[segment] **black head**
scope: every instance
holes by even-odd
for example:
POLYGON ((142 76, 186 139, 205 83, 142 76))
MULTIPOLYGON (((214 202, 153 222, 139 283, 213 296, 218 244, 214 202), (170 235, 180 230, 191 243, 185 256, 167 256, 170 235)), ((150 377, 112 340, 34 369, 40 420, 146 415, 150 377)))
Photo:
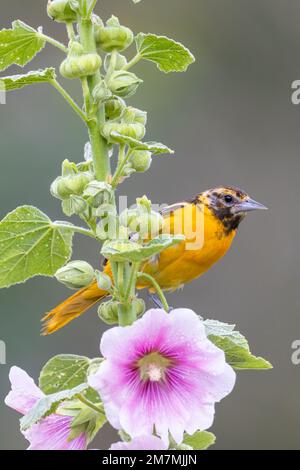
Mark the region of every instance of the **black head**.
POLYGON ((223 186, 225 187, 220 187, 206 191, 199 196, 199 200, 204 204, 208 206, 224 225, 227 231, 236 230, 247 213, 254 210, 268 209, 265 206, 251 199, 249 195, 241 189, 229 186, 223 186))

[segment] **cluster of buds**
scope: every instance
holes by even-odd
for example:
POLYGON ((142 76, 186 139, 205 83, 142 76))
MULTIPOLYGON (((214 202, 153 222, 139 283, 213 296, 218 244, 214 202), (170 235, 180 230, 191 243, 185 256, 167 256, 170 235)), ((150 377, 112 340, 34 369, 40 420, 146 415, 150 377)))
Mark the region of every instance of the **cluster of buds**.
POLYGON ((151 201, 145 196, 141 197, 143 198, 138 198, 136 208, 132 209, 126 209, 120 214, 120 218, 119 220, 121 225, 127 228, 128 232, 132 234, 137 234, 139 239, 142 240, 146 239, 153 238, 159 234, 163 227, 164 220, 161 214, 153 210, 152 211, 151 201))
POLYGON ((69 216, 76 214, 87 220, 89 220, 99 208, 110 204, 113 196, 111 186, 107 183, 94 180, 93 172, 89 160, 78 164, 65 160, 62 165, 62 175, 55 179, 50 188, 52 195, 62 201, 62 206, 64 213, 69 216))
POLYGON ((120 116, 116 119, 105 123, 101 128, 102 134, 109 142, 113 143, 117 142, 113 135, 114 132, 126 137, 130 137, 139 140, 143 138, 146 132, 146 128, 147 116, 146 112, 141 111, 135 108, 127 107, 120 116))

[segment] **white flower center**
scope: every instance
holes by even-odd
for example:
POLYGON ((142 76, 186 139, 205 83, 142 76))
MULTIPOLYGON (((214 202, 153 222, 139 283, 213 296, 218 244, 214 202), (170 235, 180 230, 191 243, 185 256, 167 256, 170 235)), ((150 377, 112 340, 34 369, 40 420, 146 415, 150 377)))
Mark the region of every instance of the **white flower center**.
POLYGON ((163 377, 163 369, 155 364, 154 363, 150 363, 152 364, 149 364, 147 372, 148 374, 149 380, 153 382, 159 382, 163 377))
POLYGON ((172 364, 171 360, 165 357, 158 352, 153 352, 146 355, 139 360, 137 364, 140 373, 140 377, 142 381, 159 382, 165 380, 165 374, 168 367, 172 364))

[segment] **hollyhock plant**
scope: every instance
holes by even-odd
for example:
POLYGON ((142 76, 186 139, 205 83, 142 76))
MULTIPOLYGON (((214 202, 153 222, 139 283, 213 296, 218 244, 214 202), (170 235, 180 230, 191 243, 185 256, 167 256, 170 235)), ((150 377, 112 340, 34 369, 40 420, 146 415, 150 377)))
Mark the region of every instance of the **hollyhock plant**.
POLYGON ((155 436, 149 435, 147 436, 141 436, 134 439, 128 442, 124 442, 120 441, 112 444, 109 450, 114 450, 112 451, 119 450, 124 451, 129 450, 127 451, 136 450, 167 450, 168 446, 159 438, 155 436))
MULTIPOLYGON (((99 319, 109 326, 101 341, 101 357, 72 354, 56 354, 44 364, 39 375, 39 388, 21 368, 13 367, 10 372, 12 389, 5 401, 7 405, 24 415, 20 421, 21 432, 30 443, 29 449, 85 450, 108 420, 125 441, 112 444, 111 450, 206 449, 216 441, 213 434, 205 431, 213 424, 215 404, 231 392, 235 382, 235 369, 271 369, 269 362, 252 354, 245 338, 231 325, 213 320, 203 320, 189 309, 170 310, 165 292, 175 290, 201 275, 225 254, 234 238, 237 226, 249 210, 266 208, 250 199, 243 191, 228 187, 202 192, 188 202, 165 206, 158 200, 161 211, 142 193, 136 199, 136 205, 125 209, 119 189, 124 180, 133 180, 156 164, 160 155, 175 153, 171 148, 148 134, 147 112, 128 102, 143 82, 134 67, 141 61, 149 61, 163 73, 185 72, 195 59, 192 53, 181 43, 162 34, 134 32, 115 16, 105 19, 105 7, 96 0, 50 0, 44 5, 50 18, 66 29, 63 43, 45 34, 47 22, 36 29, 20 20, 13 21, 11 28, 0 29, 0 73, 12 66, 25 66, 49 44, 62 55, 59 69, 48 67, 0 77, 0 93, 6 93, 37 85, 52 87, 62 97, 85 127, 88 141, 82 142, 82 156, 77 153, 74 141, 72 160, 65 159, 50 187, 51 195, 60 203, 64 218, 55 222, 37 207, 23 204, 10 212, 0 222, 0 289, 19 284, 39 275, 53 277, 67 288, 76 291, 56 307, 46 305, 42 334, 49 335, 63 328, 97 303, 99 319), (93 265, 83 259, 73 258, 74 235, 85 236, 97 243, 93 265), (83 96, 74 98, 65 86, 68 80, 78 80, 83 96), (146 289, 158 309, 147 310, 145 301, 139 295, 140 289, 146 289), (98 270, 100 253, 104 260, 102 272, 98 270)), ((27 165, 33 186, 39 174, 27 165)), ((40 163, 40 168, 46 173, 49 165, 40 163)), ((182 141, 187 140, 182 127, 182 141)), ((50 175, 43 174, 43 181, 50 175)))
MULTIPOLYGON (((86 438, 84 432, 73 440, 69 440, 69 436, 71 431, 71 427, 72 417, 58 414, 52 414, 31 427, 23 433, 25 437, 30 443, 28 450, 84 450, 86 447, 86 438)), ((23 370, 15 366, 11 368, 9 376, 12 388, 5 400, 6 405, 24 415, 29 412, 32 407, 45 395, 36 385, 31 377, 23 370)))
POLYGON ((90 376, 89 382, 99 393, 103 401, 107 419, 116 429, 122 429, 133 438, 152 434, 155 426, 156 434, 162 438, 165 443, 169 443, 169 433, 177 443, 182 442, 184 433, 192 434, 199 430, 205 430, 211 426, 214 418, 214 405, 232 391, 235 381, 235 371, 226 363, 224 352, 207 339, 204 326, 200 319, 193 311, 186 309, 175 309, 169 314, 160 309, 152 309, 132 325, 127 327, 116 327, 105 332, 102 338, 100 348, 105 360, 94 375, 90 376))

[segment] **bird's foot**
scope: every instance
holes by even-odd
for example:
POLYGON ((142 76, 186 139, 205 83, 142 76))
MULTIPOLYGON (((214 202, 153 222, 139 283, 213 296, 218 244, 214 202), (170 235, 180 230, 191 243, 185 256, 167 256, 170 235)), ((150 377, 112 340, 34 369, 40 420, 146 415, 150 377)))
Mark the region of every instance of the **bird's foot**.
MULTIPOLYGON (((156 294, 152 293, 148 293, 148 295, 150 299, 156 307, 160 309, 164 309, 164 307, 161 301, 156 294)), ((168 313, 173 310, 173 307, 169 307, 169 309, 168 313)))

